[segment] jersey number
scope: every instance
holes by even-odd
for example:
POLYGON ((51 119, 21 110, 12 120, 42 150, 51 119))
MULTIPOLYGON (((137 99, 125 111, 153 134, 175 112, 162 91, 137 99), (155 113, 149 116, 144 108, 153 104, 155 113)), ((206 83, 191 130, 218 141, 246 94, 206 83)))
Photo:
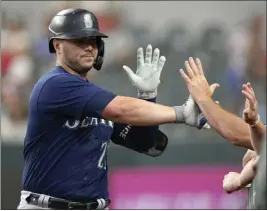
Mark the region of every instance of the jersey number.
POLYGON ((102 152, 98 162, 98 168, 105 169, 106 171, 107 164, 104 160, 104 158, 106 154, 108 146, 108 142, 104 142, 103 144, 102 142, 101 150, 102 152))

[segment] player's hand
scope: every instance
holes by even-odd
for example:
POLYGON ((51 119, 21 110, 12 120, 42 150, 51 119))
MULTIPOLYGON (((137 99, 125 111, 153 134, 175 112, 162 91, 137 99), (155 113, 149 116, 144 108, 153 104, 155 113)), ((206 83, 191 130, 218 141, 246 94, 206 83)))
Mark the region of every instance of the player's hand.
POLYGON ((190 56, 189 61, 185 61, 185 67, 187 71, 187 75, 184 70, 180 69, 180 73, 187 85, 189 91, 196 103, 200 102, 203 99, 205 99, 212 96, 216 88, 218 88, 220 85, 216 83, 209 85, 207 80, 204 74, 201 62, 197 57, 196 61, 191 57, 190 56))
POLYGON ((184 110, 183 112, 185 123, 186 124, 190 126, 194 126, 198 128, 199 129, 203 128, 208 129, 210 128, 209 124, 208 124, 206 119, 201 112, 198 106, 193 99, 191 95, 190 95, 188 99, 184 105, 184 110))
POLYGON ((253 159, 255 159, 257 157, 257 153, 254 151, 249 149, 249 151, 248 149, 242 160, 242 163, 243 169, 247 163, 253 159))
POLYGON ((157 47, 154 51, 153 56, 152 55, 152 46, 149 44, 146 49, 146 54, 144 59, 144 57, 143 48, 138 48, 137 53, 137 70, 135 74, 129 67, 124 65, 123 68, 126 72, 129 78, 135 87, 137 87, 138 91, 138 97, 145 99, 149 99, 153 98, 157 96, 157 88, 160 83, 160 78, 161 72, 163 69, 166 60, 167 59, 163 56, 160 57, 160 51, 157 47))
POLYGON ((229 172, 228 174, 224 176, 223 184, 223 188, 226 192, 230 194, 231 193, 240 189, 241 185, 240 174, 236 172, 229 172))
POLYGON ((259 121, 258 110, 258 106, 257 99, 256 99, 254 91, 250 83, 248 82, 247 84, 243 84, 242 94, 246 97, 245 106, 245 108, 243 112, 243 117, 244 121, 250 125, 254 125, 259 121))

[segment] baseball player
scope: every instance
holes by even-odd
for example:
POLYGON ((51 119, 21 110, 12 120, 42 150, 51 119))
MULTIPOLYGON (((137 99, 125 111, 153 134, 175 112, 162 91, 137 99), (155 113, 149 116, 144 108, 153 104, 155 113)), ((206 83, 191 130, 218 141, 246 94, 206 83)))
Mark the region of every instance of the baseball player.
POLYGON ((183 106, 170 107, 156 104, 157 88, 160 82, 160 75, 166 59, 160 55, 159 49, 155 49, 152 55, 152 46, 148 45, 144 58, 143 49, 139 48, 137 52, 137 70, 135 74, 128 66, 122 66, 138 90, 138 98, 119 96, 103 88, 96 86, 87 79, 87 73, 92 67, 100 71, 104 57, 104 40, 107 36, 99 31, 98 22, 94 14, 84 9, 68 9, 60 12, 52 18, 49 28, 49 48, 51 53, 56 53, 56 66, 38 80, 33 89, 30 98, 28 124, 24 147, 24 166, 23 170, 21 198, 18 209, 103 209, 107 208, 110 202, 109 197, 107 175, 108 168, 107 161, 107 152, 110 141, 138 152, 153 156, 159 156, 167 146, 168 140, 167 136, 159 130, 159 125, 169 123, 179 123, 199 128, 209 127, 191 96, 183 106))

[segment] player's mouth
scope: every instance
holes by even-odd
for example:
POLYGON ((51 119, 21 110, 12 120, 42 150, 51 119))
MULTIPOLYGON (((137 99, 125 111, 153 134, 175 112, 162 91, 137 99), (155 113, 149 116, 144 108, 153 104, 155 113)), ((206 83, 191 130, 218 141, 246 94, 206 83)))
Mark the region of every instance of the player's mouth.
POLYGON ((94 60, 94 56, 86 55, 81 57, 84 59, 90 61, 94 60))
POLYGON ((94 56, 92 55, 86 55, 82 56, 82 58, 94 58, 94 56))

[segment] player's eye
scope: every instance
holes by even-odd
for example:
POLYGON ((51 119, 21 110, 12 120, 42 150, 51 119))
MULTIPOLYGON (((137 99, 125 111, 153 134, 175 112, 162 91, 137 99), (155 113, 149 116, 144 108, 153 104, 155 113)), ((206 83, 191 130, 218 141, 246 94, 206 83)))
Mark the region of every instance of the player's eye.
POLYGON ((83 38, 81 39, 77 39, 73 40, 73 43, 77 45, 92 45, 92 46, 96 45, 96 39, 83 38))

